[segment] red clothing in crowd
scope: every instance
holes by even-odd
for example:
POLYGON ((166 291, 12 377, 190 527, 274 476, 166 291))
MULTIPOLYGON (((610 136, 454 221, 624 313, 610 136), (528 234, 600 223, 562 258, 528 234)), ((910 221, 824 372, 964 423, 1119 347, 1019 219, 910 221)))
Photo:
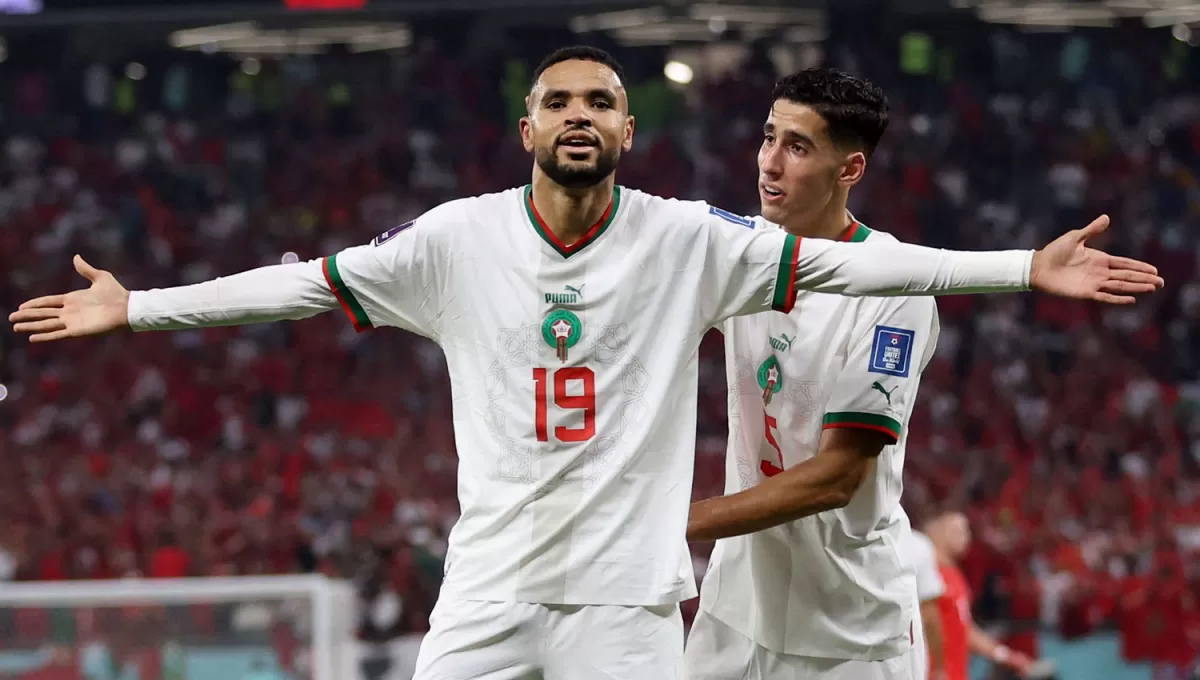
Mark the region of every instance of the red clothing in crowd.
POLYGON ((968 680, 969 651, 968 646, 969 632, 972 626, 971 603, 971 593, 965 577, 960 569, 953 565, 943 564, 939 567, 946 587, 943 595, 937 602, 942 623, 946 680, 968 680))

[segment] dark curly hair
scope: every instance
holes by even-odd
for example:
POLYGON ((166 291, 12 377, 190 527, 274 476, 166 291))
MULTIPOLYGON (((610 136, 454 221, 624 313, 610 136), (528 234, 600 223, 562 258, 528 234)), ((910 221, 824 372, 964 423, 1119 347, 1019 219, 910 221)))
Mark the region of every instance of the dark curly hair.
POLYGON ((771 101, 785 100, 810 107, 827 122, 829 138, 839 147, 860 149, 869 156, 876 148, 888 124, 889 105, 886 96, 878 86, 839 70, 828 68, 812 68, 788 75, 777 82, 772 92, 771 101))
POLYGON ((605 66, 612 70, 623 86, 625 82, 625 73, 623 67, 617 59, 607 52, 598 48, 581 45, 559 48, 545 57, 534 71, 532 81, 535 85, 541 75, 549 68, 562 62, 576 60, 596 62, 605 66))

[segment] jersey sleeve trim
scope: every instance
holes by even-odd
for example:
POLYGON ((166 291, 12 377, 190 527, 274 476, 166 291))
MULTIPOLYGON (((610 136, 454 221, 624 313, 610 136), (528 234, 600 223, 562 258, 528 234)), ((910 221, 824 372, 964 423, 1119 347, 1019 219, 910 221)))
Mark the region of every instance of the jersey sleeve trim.
POLYGON ((772 309, 789 314, 795 303, 797 295, 796 288, 796 271, 801 239, 788 233, 781 252, 779 270, 776 281, 772 302, 772 309))
POLYGON ((342 308, 350 319, 356 331, 360 332, 371 330, 373 326, 365 310, 347 285, 342 277, 337 264, 337 256, 333 255, 324 259, 322 265, 323 272, 327 283, 342 308))
POLYGON ((876 414, 856 412, 832 412, 824 414, 823 421, 823 429, 841 429, 845 428, 866 429, 882 432, 890 436, 894 443, 898 441, 902 430, 900 422, 888 416, 876 414))

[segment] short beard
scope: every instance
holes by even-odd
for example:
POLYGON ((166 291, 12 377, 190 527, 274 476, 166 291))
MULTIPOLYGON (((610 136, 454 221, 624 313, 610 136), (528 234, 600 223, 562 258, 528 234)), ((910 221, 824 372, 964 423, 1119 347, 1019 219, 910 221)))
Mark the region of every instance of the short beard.
POLYGON ((565 167, 557 162, 556 145, 547 151, 541 150, 535 153, 535 161, 545 175, 557 184, 568 189, 584 189, 592 187, 604 181, 615 171, 620 157, 620 150, 601 150, 593 167, 565 167))

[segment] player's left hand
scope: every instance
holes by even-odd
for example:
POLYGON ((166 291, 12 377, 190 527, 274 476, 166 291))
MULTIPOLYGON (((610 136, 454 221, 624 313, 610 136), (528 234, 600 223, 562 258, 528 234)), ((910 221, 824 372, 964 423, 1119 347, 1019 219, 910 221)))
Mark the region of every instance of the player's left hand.
POLYGON ((1084 228, 1068 232, 1034 254, 1030 276, 1031 288, 1060 296, 1116 304, 1132 304, 1136 299, 1134 295, 1154 292, 1165 284, 1155 267, 1139 260, 1113 256, 1087 246, 1088 240, 1104 232, 1110 224, 1108 215, 1103 215, 1084 228))

